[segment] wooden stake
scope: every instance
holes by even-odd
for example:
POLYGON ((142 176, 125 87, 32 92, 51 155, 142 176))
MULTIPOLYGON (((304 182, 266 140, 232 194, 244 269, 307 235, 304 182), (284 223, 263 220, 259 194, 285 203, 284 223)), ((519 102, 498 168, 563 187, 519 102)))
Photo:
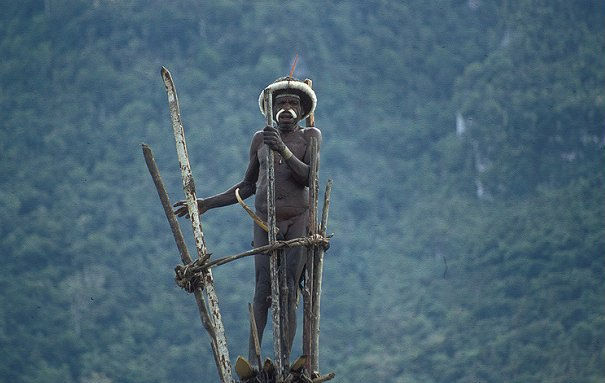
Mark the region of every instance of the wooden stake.
MULTIPOLYGON (((306 122, 306 126, 309 127, 314 127, 315 125, 314 114, 312 113, 307 117, 306 122)), ((305 79, 304 82, 306 84, 310 87, 312 88, 312 80, 310 79, 305 79)))
MULTIPOLYGON (((313 320, 311 365, 312 371, 319 371, 319 346, 320 324, 320 304, 322 288, 323 259, 325 250, 323 246, 317 246, 315 254, 313 292, 313 314, 312 316, 313 320)), ((324 202, 320 227, 320 235, 324 237, 326 236, 327 224, 332 186, 332 180, 329 179, 326 186, 324 197, 324 202)))
MULTIPOLYGON (((306 361, 306 368, 311 373, 312 338, 313 324, 312 316, 313 314, 312 309, 314 270, 314 247, 310 246, 307 249, 307 256, 305 270, 305 287, 303 291, 303 354, 309 355, 306 361)), ((310 182, 309 189, 310 197, 309 226, 308 231, 309 235, 316 233, 316 203, 313 202, 316 200, 316 189, 315 184, 317 181, 317 144, 314 138, 311 141, 311 152, 312 154, 310 166, 310 182)), ((314 116, 312 112, 306 119, 306 127, 315 127, 314 116)), ((311 79, 305 79, 304 81, 311 89, 313 84, 311 79)))
MULTIPOLYGON (((164 211, 169 223, 183 263, 186 265, 191 263, 192 259, 188 251, 180 226, 174 213, 165 187, 151 149, 148 145, 142 143, 143 152, 147 166, 156 187, 157 192, 163 207, 164 211)), ((211 322, 202 293, 201 287, 194 292, 202 324, 210 336, 211 340, 215 340, 215 335, 214 328, 211 322)), ((215 354, 215 359, 219 357, 215 354)), ((217 363, 217 368, 219 367, 217 363)))
MULTIPOLYGON (((189 216, 192 224, 198 257, 203 263, 209 258, 207 251, 197 205, 194 181, 189 162, 183 125, 182 124, 176 91, 172 78, 168 70, 162 66, 161 72, 167 93, 172 124, 183 184, 183 188, 186 198, 189 216)), ((217 350, 219 374, 224 383, 233 383, 230 359, 223 325, 211 270, 206 270, 203 276, 203 282, 208 300, 215 336, 215 345, 217 350)))
MULTIPOLYGON (((313 290, 314 272, 314 260, 315 246, 308 246, 307 253, 305 280, 305 288, 303 296, 305 298, 303 308, 304 313, 303 324, 303 354, 309 355, 313 355, 312 343, 313 335, 313 298, 314 294, 313 290)), ((311 140, 311 158, 309 180, 309 192, 310 198, 308 231, 310 236, 317 234, 317 205, 318 183, 318 163, 317 140, 313 137, 311 140)), ((307 369, 311 372, 311 358, 307 359, 307 369)))
MULTIPOLYGON (((272 307, 273 339, 275 358, 278 380, 280 380, 283 373, 283 360, 281 338, 282 333, 280 307, 280 283, 278 263, 278 251, 272 251, 270 256, 271 289, 272 307)), ((269 227, 268 240, 270 245, 274 244, 276 240, 277 232, 275 213, 275 185, 274 162, 274 152, 266 145, 266 161, 268 168, 267 175, 268 179, 267 204, 268 212, 267 223, 269 227)), ((268 126, 273 126, 272 99, 272 92, 268 89, 264 89, 264 102, 266 117, 266 122, 268 126)))

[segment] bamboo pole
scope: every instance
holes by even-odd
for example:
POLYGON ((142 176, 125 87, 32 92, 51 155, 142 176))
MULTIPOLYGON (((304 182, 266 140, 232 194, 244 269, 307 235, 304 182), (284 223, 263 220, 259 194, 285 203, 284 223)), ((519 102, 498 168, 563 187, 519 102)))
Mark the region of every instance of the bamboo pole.
MULTIPOLYGON (((280 307, 280 283, 278 263, 278 252, 274 250, 270 255, 271 292, 272 306, 273 339, 275 358, 278 380, 280 380, 283 372, 282 333, 280 307)), ((275 212, 275 185, 274 162, 274 154, 272 149, 265 145, 266 150, 267 178, 268 189, 267 192, 267 205, 268 213, 267 222, 269 227, 268 238, 269 244, 272 245, 276 242, 277 230, 275 212)), ((266 117, 266 124, 273 127, 272 93, 270 89, 265 89, 263 94, 266 117)))
MULTIPOLYGON (((191 171, 187 150, 183 125, 181 119, 176 90, 171 75, 163 66, 161 72, 167 92, 172 124, 183 184, 183 188, 186 198, 189 216, 192 224, 198 257, 204 263, 209 257, 207 251, 197 205, 194 181, 191 171)), ((231 368, 231 364, 223 325, 211 270, 207 270, 203 276, 203 281, 213 324, 215 332, 215 344, 218 356, 219 374, 223 382, 228 383, 233 382, 231 368)))
MULTIPOLYGON (((320 304, 322 289, 323 259, 325 250, 325 246, 317 246, 315 254, 313 291, 313 317, 312 315, 313 320, 311 366, 314 371, 319 371, 319 346, 320 324, 320 304)), ((326 235, 330 201, 332 186, 332 181, 330 178, 326 185, 320 228, 320 236, 325 237, 326 235)))

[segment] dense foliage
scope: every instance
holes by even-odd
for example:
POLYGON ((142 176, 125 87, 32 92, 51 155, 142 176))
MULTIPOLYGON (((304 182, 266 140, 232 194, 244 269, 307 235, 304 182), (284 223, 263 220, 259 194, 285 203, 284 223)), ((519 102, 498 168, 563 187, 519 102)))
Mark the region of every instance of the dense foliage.
MULTIPOLYGON (((321 370, 336 372, 338 381, 415 382, 596 382, 605 379, 605 77, 605 5, 599 1, 448 1, 290 2, 200 1, 77 0, 28 0, 4 3, 0 15, 0 245, 3 267, 0 277, 0 382, 94 383, 216 380, 215 366, 192 299, 174 285, 172 271, 179 258, 141 154, 140 142, 150 143, 174 201, 183 197, 159 67, 169 67, 177 85, 198 192, 202 197, 225 190, 243 176, 251 136, 263 123, 255 102, 262 87, 287 72, 295 52, 301 56, 296 76, 313 78, 319 101, 316 119, 323 136, 321 179, 335 179, 330 231, 335 233, 326 261, 322 315, 321 370)), ((216 269, 215 277, 232 357, 247 353, 247 302, 252 299, 253 271, 250 259, 216 269)), ((235 206, 207 212, 203 221, 209 248, 218 257, 250 248, 251 221, 235 206)), ((270 332, 267 328, 263 350, 271 355, 270 332)))

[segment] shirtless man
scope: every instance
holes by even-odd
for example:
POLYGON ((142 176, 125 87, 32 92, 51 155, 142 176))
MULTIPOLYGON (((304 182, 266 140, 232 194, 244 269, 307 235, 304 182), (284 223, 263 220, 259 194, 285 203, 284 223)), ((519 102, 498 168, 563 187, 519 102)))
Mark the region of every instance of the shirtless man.
MULTIPOLYGON (((287 240, 307 236, 309 199, 310 139, 315 136, 319 145, 321 141, 321 131, 313 127, 304 128, 298 125, 315 110, 316 96, 312 89, 303 82, 290 77, 278 79, 267 87, 273 90, 273 119, 279 128, 268 126, 254 134, 250 148, 249 163, 242 181, 220 194, 204 199, 198 199, 198 208, 201 215, 210 209, 238 203, 234 191, 238 189, 243 200, 256 193, 255 206, 257 215, 267 222, 267 192, 268 188, 266 154, 267 147, 274 150, 276 224, 279 230, 279 239, 287 240)), ((288 291, 287 303, 288 323, 288 336, 287 355, 289 355, 296 330, 296 309, 298 294, 298 286, 305 264, 305 247, 295 247, 284 249, 288 291)), ((267 315, 271 302, 270 256, 266 254, 257 254, 255 258, 255 279, 254 314, 260 340, 267 321, 267 315)), ((259 247, 268 244, 268 233, 254 223, 254 246, 259 247)), ((180 217, 188 214, 184 200, 175 204, 175 213, 180 217)), ((250 361, 254 362, 254 344, 250 336, 250 361)), ((259 107, 264 115, 263 91, 259 98, 259 107)))

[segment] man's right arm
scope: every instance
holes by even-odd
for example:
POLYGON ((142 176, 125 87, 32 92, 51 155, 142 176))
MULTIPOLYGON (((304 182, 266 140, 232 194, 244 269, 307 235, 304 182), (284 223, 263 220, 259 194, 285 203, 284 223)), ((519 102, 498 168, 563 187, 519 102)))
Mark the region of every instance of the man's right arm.
MULTIPOLYGON (((254 136, 250 148, 249 159, 249 163, 246 171, 243 180, 222 193, 203 199, 198 199, 198 209, 201 215, 210 209, 226 206, 237 203, 235 195, 235 190, 239 188, 239 193, 243 200, 256 193, 256 183, 258 178, 260 165, 257 153, 258 149, 262 143, 262 132, 257 132, 254 136)), ((185 201, 180 201, 174 204, 175 210, 175 214, 180 217, 188 215, 187 207, 185 201)))

